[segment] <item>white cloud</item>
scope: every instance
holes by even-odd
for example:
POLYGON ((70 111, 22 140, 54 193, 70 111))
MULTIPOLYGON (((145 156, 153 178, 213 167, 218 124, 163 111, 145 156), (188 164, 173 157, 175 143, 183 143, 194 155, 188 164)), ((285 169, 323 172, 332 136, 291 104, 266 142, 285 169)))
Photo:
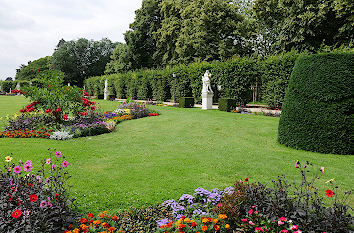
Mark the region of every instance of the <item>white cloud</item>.
POLYGON ((99 40, 106 37, 113 41, 124 42, 124 38, 123 33, 129 29, 129 24, 134 21, 135 11, 141 7, 142 0, 39 0, 1 0, 0 9, 0 79, 4 79, 7 77, 14 77, 17 68, 22 64, 27 64, 28 61, 37 59, 52 54, 55 47, 61 38, 68 40, 75 40, 82 37, 89 39, 99 40))

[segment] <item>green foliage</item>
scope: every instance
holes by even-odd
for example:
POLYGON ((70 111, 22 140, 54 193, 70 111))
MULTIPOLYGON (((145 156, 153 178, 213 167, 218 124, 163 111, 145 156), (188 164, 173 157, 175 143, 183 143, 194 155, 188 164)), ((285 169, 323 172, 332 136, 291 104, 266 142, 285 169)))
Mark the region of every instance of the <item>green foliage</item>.
POLYGON ((193 108, 194 106, 194 98, 192 97, 182 97, 181 99, 180 97, 179 103, 179 107, 182 108, 193 108))
POLYGON ((0 81, 0 86, 2 86, 2 90, 7 93, 11 92, 9 91, 11 90, 9 89, 14 90, 16 86, 16 82, 12 81, 0 81))
POLYGON ((261 90, 262 94, 262 99, 272 108, 281 108, 282 104, 284 100, 286 89, 292 71, 296 60, 299 55, 297 52, 293 51, 288 53, 283 54, 269 57, 262 62, 262 86, 261 90))
POLYGON ((64 81, 67 83, 69 82, 78 86, 82 86, 84 80, 88 77, 90 77, 104 74, 105 67, 109 60, 116 45, 108 39, 103 39, 99 41, 88 40, 83 38, 81 38, 76 41, 72 40, 72 41, 63 42, 55 51, 52 56, 52 61, 55 69, 57 69, 65 73, 64 81))
POLYGON ((269 33, 273 35, 273 43, 268 45, 275 47, 275 51, 288 51, 295 49, 302 51, 305 50, 315 51, 324 43, 331 46, 338 46, 342 44, 349 44, 353 39, 353 26, 354 20, 353 15, 354 9, 352 1, 344 0, 334 0, 315 1, 301 0, 297 1, 287 0, 256 0, 253 7, 256 17, 256 21, 267 28, 269 33))
POLYGON ((126 44, 118 43, 117 44, 112 55, 109 57, 111 58, 110 62, 106 64, 105 71, 106 74, 111 74, 121 72, 126 72, 134 68, 130 60, 130 55, 129 48, 126 44))
POLYGON ((163 65, 193 62, 202 60, 203 61, 221 60, 230 57, 235 54, 248 54, 250 51, 246 44, 245 31, 242 24, 245 18, 238 13, 238 8, 237 4, 232 4, 232 1, 214 0, 200 1, 202 0, 194 0, 190 1, 182 0, 175 1, 169 0, 165 0, 160 4, 162 17, 161 26, 155 34, 157 51, 154 56, 160 58, 163 65))
POLYGON ((279 126, 279 134, 278 139, 280 143, 294 148, 324 153, 353 154, 353 116, 353 110, 354 97, 352 89, 354 85, 353 79, 354 75, 353 65, 354 61, 354 53, 330 53, 328 54, 322 54, 303 56, 297 60, 290 80, 288 90, 286 94, 282 110, 279 126))
POLYGON ((45 71, 50 69, 51 67, 51 58, 50 56, 46 56, 46 57, 41 58, 28 63, 28 65, 21 65, 19 69, 16 70, 16 74, 15 79, 18 80, 27 80, 29 81, 36 78, 39 72, 45 71))
POLYGON ((232 111, 230 110, 236 108, 237 102, 236 104, 236 100, 233 99, 221 98, 219 100, 219 110, 222 111, 228 111, 226 112, 232 111))

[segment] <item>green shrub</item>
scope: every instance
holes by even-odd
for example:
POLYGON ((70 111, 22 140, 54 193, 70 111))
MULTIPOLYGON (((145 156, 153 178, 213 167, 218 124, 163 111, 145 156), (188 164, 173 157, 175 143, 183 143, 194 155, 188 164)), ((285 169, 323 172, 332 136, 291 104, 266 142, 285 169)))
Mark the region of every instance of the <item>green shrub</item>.
POLYGON ((280 119, 278 141, 284 145, 299 149, 324 153, 349 154, 353 154, 353 117, 354 93, 352 89, 354 85, 354 53, 331 53, 327 54, 307 55, 301 57, 297 60, 293 71, 291 77, 282 110, 282 114, 280 119))
POLYGON ((219 100, 219 110, 222 111, 226 111, 228 112, 232 110, 230 109, 236 108, 236 100, 233 99, 221 98, 219 100))
POLYGON ((16 86, 17 83, 13 81, 1 81, 2 90, 7 93, 10 93, 10 90, 14 90, 16 86))
POLYGON ((193 108, 194 106, 194 98, 192 97, 182 97, 181 99, 180 97, 179 103, 179 107, 182 108, 193 108))

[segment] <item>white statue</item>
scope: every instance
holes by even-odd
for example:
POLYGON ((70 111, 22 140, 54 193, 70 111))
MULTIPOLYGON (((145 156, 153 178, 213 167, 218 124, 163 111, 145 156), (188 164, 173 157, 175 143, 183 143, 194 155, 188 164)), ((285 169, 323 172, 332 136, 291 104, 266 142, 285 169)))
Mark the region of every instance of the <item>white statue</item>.
POLYGON ((104 99, 107 100, 108 100, 109 91, 108 90, 108 81, 106 78, 105 82, 104 95, 104 99))
POLYGON ((210 79, 211 75, 207 69, 202 79, 203 82, 203 86, 202 93, 208 93, 212 94, 213 92, 211 88, 210 79))
POLYGON ((210 79, 211 75, 208 70, 207 70, 202 78, 203 83, 202 96, 202 109, 205 110, 212 109, 213 97, 213 92, 211 88, 211 84, 210 79))

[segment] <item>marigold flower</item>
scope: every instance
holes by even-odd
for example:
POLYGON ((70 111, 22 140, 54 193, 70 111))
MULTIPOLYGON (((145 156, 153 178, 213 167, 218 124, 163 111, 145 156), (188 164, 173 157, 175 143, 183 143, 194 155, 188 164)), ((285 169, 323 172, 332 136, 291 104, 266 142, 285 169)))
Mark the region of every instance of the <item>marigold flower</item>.
POLYGON ((102 226, 105 228, 109 228, 110 226, 108 223, 104 222, 103 221, 102 226))
POLYGON ((75 233, 79 233, 81 231, 77 228, 76 228, 71 232, 75 233))
POLYGON ((227 217, 227 215, 225 214, 220 214, 217 216, 221 219, 226 219, 227 217))
POLYGON ((218 219, 214 219, 212 220, 214 224, 216 224, 220 221, 218 219))
POLYGON ((219 231, 220 230, 220 226, 218 225, 217 225, 212 226, 214 227, 215 231, 219 231))
POLYGON ((209 222, 208 218, 203 217, 202 220, 203 223, 205 223, 209 222))
POLYGON ((206 226, 201 226, 201 230, 204 232, 208 230, 208 227, 206 226))
POLYGON ((86 223, 87 221, 87 219, 85 218, 81 218, 78 222, 82 223, 86 223))
POLYGON ((228 224, 226 224, 225 227, 226 229, 230 229, 230 225, 228 224))
POLYGON ((116 221, 118 220, 118 217, 116 215, 112 215, 114 216, 111 216, 111 220, 116 221))
POLYGON ((191 225, 191 227, 194 227, 198 225, 194 222, 192 222, 191 225))
POLYGON ((94 218, 94 214, 93 213, 89 213, 88 216, 88 218, 94 218))
POLYGON ((110 232, 112 232, 117 229, 115 227, 111 227, 107 230, 110 232))

